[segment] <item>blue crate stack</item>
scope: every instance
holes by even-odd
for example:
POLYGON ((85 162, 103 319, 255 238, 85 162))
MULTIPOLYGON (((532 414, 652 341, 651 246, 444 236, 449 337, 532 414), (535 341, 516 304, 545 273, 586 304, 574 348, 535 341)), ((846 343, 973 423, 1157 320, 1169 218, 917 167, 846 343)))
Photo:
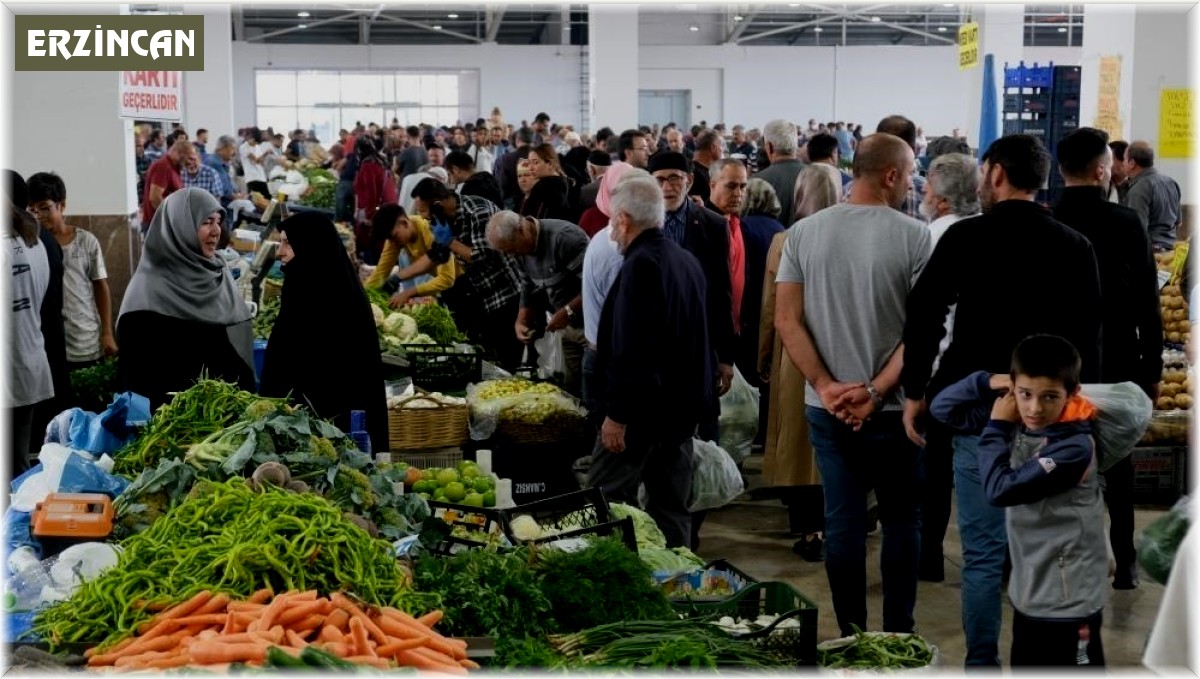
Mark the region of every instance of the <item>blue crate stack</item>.
POLYGON ((1038 198, 1049 205, 1055 203, 1064 184, 1055 157, 1057 144, 1063 137, 1079 127, 1080 88, 1081 68, 1077 66, 1032 65, 1028 66, 1021 62, 1015 67, 1004 66, 1003 134, 1027 134, 1040 138, 1052 157, 1051 170, 1046 188, 1038 198))

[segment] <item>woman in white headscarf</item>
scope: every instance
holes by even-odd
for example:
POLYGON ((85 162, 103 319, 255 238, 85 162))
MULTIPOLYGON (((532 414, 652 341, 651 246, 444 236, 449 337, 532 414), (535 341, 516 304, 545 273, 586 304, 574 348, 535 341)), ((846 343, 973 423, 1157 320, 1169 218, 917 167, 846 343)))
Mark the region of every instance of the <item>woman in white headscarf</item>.
POLYGON ((124 296, 116 329, 123 350, 119 366, 126 388, 148 398, 153 409, 169 399, 168 393, 187 390, 201 375, 238 384, 243 390, 254 391, 251 312, 242 300, 222 258, 216 253, 222 234, 223 209, 207 190, 191 188, 173 192, 156 212, 148 232, 141 259, 124 296))

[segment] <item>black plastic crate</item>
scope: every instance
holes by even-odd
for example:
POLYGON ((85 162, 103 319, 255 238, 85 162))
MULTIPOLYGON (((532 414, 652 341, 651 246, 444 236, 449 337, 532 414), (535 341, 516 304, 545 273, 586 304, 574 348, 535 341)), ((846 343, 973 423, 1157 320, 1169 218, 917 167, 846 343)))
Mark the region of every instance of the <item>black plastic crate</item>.
POLYGON ((571 537, 590 535, 611 535, 619 533, 624 543, 632 550, 637 551, 636 537, 631 518, 616 520, 601 489, 589 488, 531 502, 501 511, 509 539, 514 543, 536 544, 571 537), (554 531, 554 534, 527 541, 519 540, 511 531, 511 523, 517 516, 530 516, 545 531, 554 531))
POLYGON ((464 353, 451 345, 406 345, 402 359, 408 363, 408 371, 414 384, 429 391, 444 392, 460 392, 465 390, 468 384, 481 381, 483 351, 479 346, 472 347, 472 353, 464 353))
POLYGON ((433 515, 430 520, 442 520, 447 526, 447 531, 440 543, 429 548, 432 553, 443 556, 448 556, 467 550, 504 546, 508 533, 503 512, 493 508, 482 508, 429 500, 427 502, 433 515), (467 534, 455 534, 455 529, 471 531, 467 534), (451 512, 455 514, 447 520, 446 514, 451 512))
POLYGON ((471 450, 488 449, 492 450, 492 469, 500 477, 512 480, 512 496, 515 503, 520 505, 577 491, 582 487, 573 470, 574 461, 592 453, 595 441, 595 432, 587 436, 581 436, 558 443, 518 443, 497 436, 485 442, 473 441, 469 443, 471 450))
POLYGON ((753 584, 732 597, 721 602, 671 602, 676 612, 691 617, 727 616, 752 620, 761 615, 780 616, 771 625, 759 631, 734 636, 784 660, 799 665, 816 665, 816 657, 818 610, 816 604, 786 583, 773 581, 753 584), (785 621, 794 619, 800 623, 797 627, 784 626, 785 621))
POLYGON ((1188 447, 1136 447, 1131 455, 1134 472, 1134 487, 1133 491, 1135 504, 1166 506, 1172 506, 1184 491, 1186 484, 1186 460, 1188 447))

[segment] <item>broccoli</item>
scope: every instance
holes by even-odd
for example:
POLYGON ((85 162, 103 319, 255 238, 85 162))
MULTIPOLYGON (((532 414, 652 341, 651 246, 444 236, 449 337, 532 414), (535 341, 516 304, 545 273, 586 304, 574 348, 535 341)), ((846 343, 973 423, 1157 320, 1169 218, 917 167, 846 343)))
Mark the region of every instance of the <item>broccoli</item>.
POLYGON ((259 399, 246 408, 246 417, 251 420, 258 420, 267 418, 276 413, 279 407, 275 402, 267 399, 259 399))
POLYGON ((340 506, 360 505, 363 509, 371 509, 376 503, 376 497, 371 485, 369 477, 362 472, 340 463, 333 484, 333 488, 330 494, 330 499, 340 506))
POLYGON ((380 508, 376 511, 377 523, 382 527, 386 527, 407 528, 408 522, 398 510, 394 507, 389 507, 385 506, 380 508))
POLYGON ((337 462, 339 459, 339 454, 330 440, 323 437, 311 436, 311 448, 313 453, 332 462, 337 462))

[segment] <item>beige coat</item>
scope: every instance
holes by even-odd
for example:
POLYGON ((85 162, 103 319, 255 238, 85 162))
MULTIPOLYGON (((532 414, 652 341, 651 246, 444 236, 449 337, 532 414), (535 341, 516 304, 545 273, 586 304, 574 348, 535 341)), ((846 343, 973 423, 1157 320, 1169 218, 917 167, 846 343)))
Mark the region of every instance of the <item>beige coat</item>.
POLYGON ((760 329, 758 366, 761 374, 769 375, 770 397, 763 469, 763 481, 766 486, 788 487, 820 484, 820 478, 810 440, 805 413, 805 378, 788 356, 774 328, 776 289, 776 278, 789 230, 775 236, 769 250, 765 275, 760 329))

